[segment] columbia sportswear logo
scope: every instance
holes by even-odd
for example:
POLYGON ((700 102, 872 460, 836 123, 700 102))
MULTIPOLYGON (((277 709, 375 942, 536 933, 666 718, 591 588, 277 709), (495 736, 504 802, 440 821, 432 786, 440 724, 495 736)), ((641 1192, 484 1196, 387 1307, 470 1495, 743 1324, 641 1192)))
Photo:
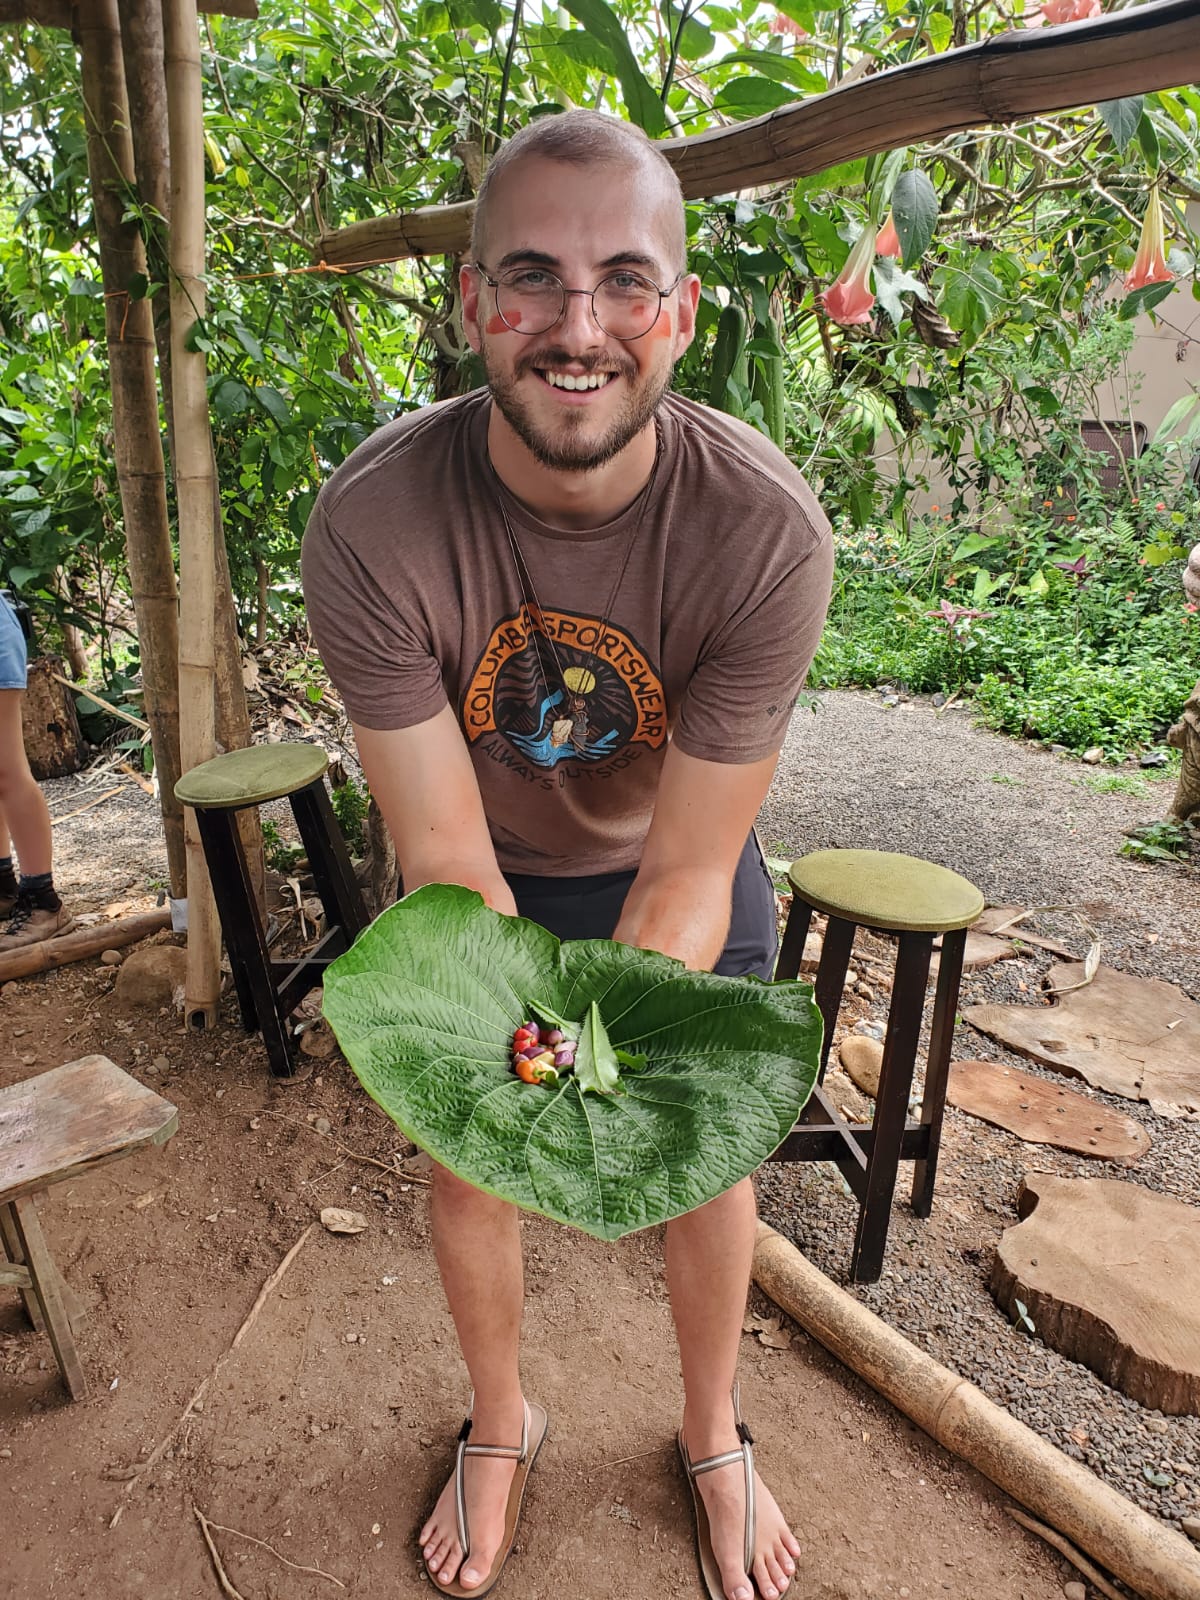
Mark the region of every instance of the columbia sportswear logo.
POLYGON ((659 674, 625 631, 586 615, 549 611, 540 613, 524 605, 518 613, 499 622, 482 651, 462 700, 461 720, 469 745, 491 732, 499 733, 532 767, 548 770, 566 764, 582 765, 603 763, 634 744, 656 749, 666 740, 667 726, 665 699, 659 674), (587 740, 560 740, 554 730, 567 717, 586 724, 587 740))

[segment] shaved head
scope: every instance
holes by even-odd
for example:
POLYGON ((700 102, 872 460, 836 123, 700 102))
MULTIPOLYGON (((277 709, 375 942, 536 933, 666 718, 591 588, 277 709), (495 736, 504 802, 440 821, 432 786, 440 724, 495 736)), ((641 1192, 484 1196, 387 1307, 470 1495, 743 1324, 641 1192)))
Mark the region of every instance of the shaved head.
POLYGON ((686 225, 683 196, 677 175, 665 156, 641 130, 616 118, 583 109, 542 117, 523 128, 497 152, 487 169, 476 198, 471 239, 472 259, 488 261, 488 214, 507 189, 506 177, 524 159, 541 158, 583 168, 598 166, 611 173, 616 169, 661 201, 662 244, 667 256, 663 265, 672 275, 686 270, 686 225))

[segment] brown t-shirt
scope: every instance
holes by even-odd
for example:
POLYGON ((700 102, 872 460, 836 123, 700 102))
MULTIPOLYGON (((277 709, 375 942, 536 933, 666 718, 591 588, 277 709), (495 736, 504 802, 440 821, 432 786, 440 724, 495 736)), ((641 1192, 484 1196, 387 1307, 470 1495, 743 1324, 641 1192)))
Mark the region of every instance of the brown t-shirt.
POLYGON ((322 488, 303 539, 302 572, 309 621, 332 680, 356 724, 380 730, 412 727, 452 704, 470 750, 501 870, 557 876, 596 874, 635 867, 649 824, 667 739, 693 757, 720 763, 750 763, 776 752, 819 638, 830 593, 832 558, 828 524, 803 476, 758 431, 721 413, 668 394, 657 413, 659 456, 649 490, 615 520, 596 529, 566 530, 544 524, 503 489, 487 461, 490 396, 484 390, 396 419, 362 443, 322 488), (527 574, 524 584, 496 501, 501 495, 527 574))

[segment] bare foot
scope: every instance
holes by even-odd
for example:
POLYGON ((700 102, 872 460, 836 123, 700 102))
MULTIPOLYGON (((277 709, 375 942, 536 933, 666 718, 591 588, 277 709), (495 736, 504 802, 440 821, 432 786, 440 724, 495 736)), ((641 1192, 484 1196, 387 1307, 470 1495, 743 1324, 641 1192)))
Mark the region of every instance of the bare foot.
MULTIPOLYGON (((702 1474, 695 1479, 707 1513, 713 1553, 720 1569, 726 1600, 752 1600, 755 1585, 762 1600, 776 1600, 786 1591, 795 1572, 801 1549, 772 1495, 755 1472, 756 1520, 755 1552, 748 1575, 745 1566, 745 1473, 741 1461, 702 1474)), ((695 1461, 741 1448, 736 1433, 730 1427, 710 1434, 696 1432, 696 1448, 688 1441, 689 1458, 695 1461)))
MULTIPOLYGON (((420 1531, 419 1541, 429 1576, 439 1588, 457 1581, 465 1589, 477 1587, 487 1578, 503 1538, 509 1494, 517 1466, 516 1458, 468 1455, 464 1463, 464 1484, 470 1552, 465 1561, 458 1537, 454 1474, 445 1486, 429 1519, 420 1531)), ((522 1401, 515 1412, 509 1407, 490 1412, 477 1404, 469 1442, 519 1446, 522 1434, 522 1401)))

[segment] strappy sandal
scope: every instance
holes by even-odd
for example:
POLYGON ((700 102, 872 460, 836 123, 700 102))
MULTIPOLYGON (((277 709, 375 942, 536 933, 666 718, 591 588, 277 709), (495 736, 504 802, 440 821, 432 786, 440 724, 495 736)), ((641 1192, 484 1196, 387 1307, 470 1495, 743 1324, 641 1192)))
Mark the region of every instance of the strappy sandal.
POLYGON ((495 1586, 514 1543, 526 1485, 535 1461, 548 1432, 548 1415, 542 1407, 526 1401, 520 1446, 511 1447, 471 1444, 467 1443, 473 1421, 469 1415, 459 1431, 455 1464, 455 1492, 458 1541, 462 1551, 461 1571, 469 1557, 470 1541, 465 1492, 465 1463, 469 1456, 514 1459, 517 1464, 507 1503, 503 1538, 491 1568, 481 1583, 466 1589, 456 1581, 443 1585, 426 1565, 426 1574, 437 1590, 458 1600, 478 1600, 495 1586))
POLYGON ((735 1382, 732 1393, 736 1427, 740 1443, 739 1448, 694 1462, 690 1458, 680 1428, 677 1438, 679 1451, 692 1494, 695 1514, 696 1544, 702 1575, 710 1600, 725 1600, 725 1591, 719 1566, 713 1552, 707 1511, 696 1480, 703 1473, 742 1463, 745 1479, 745 1521, 744 1568, 757 1593, 757 1586, 751 1569, 756 1547, 756 1516, 755 1471, 752 1450, 753 1438, 740 1413, 739 1385, 735 1382))

